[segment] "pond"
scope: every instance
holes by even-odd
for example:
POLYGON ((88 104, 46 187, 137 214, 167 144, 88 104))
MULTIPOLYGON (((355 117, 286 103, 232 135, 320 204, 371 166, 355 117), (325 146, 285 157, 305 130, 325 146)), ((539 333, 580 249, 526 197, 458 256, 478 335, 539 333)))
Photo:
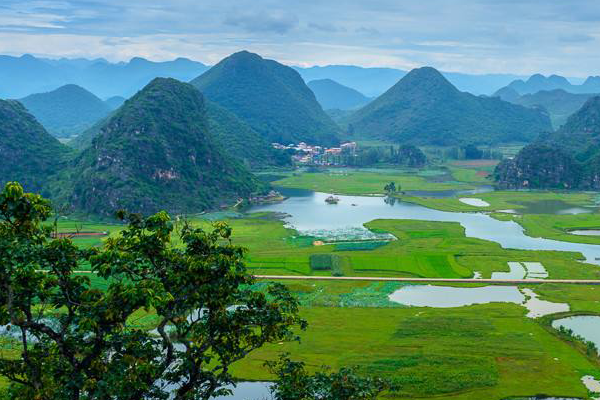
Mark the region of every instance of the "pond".
POLYGON ((406 191, 405 194, 411 196, 421 197, 438 198, 448 198, 455 197, 476 195, 477 194, 493 192, 495 190, 493 186, 481 186, 474 189, 464 190, 450 190, 432 191, 420 190, 406 191))
POLYGON ((459 201, 465 204, 477 207, 489 207, 490 205, 489 203, 481 199, 477 198, 460 198, 459 201))
POLYGON ((389 295, 389 300, 404 305, 419 307, 448 308, 453 308, 479 304, 485 304, 498 302, 518 304, 523 306, 529 311, 527 317, 536 318, 556 313, 569 311, 569 304, 555 303, 538 299, 538 295, 530 289, 520 289, 515 286, 456 287, 425 285, 407 285, 389 295))
POLYGON ((581 214, 592 213, 595 209, 592 207, 582 207, 558 200, 541 200, 533 202, 515 202, 513 203, 525 206, 517 211, 522 214, 555 214, 559 215, 574 214, 581 214))
POLYGON ((281 193, 289 198, 281 203, 255 206, 250 208, 250 212, 267 211, 285 213, 289 216, 285 219, 288 224, 304 234, 310 235, 316 231, 321 232, 352 228, 362 228, 364 223, 377 219, 410 219, 428 221, 457 222, 464 227, 467 236, 496 242, 505 248, 528 250, 549 250, 579 252, 583 254, 587 262, 600 264, 600 245, 596 245, 565 242, 541 238, 535 238, 525 235, 522 227, 514 221, 499 221, 484 213, 463 213, 434 210, 423 206, 400 201, 386 202, 385 197, 371 196, 337 196, 340 202, 334 205, 328 204, 324 201, 330 194, 306 190, 277 188, 281 193))
POLYGON ((563 327, 572 330, 575 334, 584 338, 585 340, 594 342, 599 349, 600 347, 600 316, 574 316, 571 317, 555 320, 552 325, 554 328, 563 327))
POLYGON ((577 235, 582 236, 600 236, 600 230, 572 230, 574 231, 569 231, 569 234, 577 235))
POLYGON ((240 382, 233 390, 233 394, 229 396, 216 397, 216 399, 223 400, 271 400, 272 398, 270 391, 271 383, 267 382, 240 382))

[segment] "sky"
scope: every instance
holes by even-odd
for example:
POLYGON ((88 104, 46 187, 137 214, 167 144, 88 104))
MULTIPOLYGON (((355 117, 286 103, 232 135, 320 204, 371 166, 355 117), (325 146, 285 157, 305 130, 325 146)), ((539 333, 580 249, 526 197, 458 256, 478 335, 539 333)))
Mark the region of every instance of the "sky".
POLYGON ((105 58, 111 61, 125 61, 137 56, 159 61, 185 57, 211 64, 236 51, 246 49, 286 64, 304 66, 336 64, 391 67, 405 69, 429 65, 445 71, 473 73, 557 74, 576 77, 600 74, 600 0, 287 0, 0 0, 0 54, 19 55, 26 53, 54 58, 65 57, 105 58))

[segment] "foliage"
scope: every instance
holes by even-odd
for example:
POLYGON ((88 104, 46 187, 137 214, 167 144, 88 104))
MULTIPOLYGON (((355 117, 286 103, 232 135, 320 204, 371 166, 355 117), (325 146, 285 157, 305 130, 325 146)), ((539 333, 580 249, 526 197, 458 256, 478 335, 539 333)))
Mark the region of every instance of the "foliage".
POLYGON ((600 190, 600 146, 597 139, 600 132, 600 96, 596 96, 587 101, 579 111, 568 119, 567 123, 559 131, 542 136, 537 142, 522 149, 514 159, 505 161, 498 165, 495 172, 495 177, 500 186, 511 188, 551 188, 593 190, 600 190))
POLYGON ((343 368, 336 372, 320 371, 311 376, 305 369, 305 363, 292 361, 288 355, 282 355, 278 361, 265 362, 265 364, 278 379, 271 390, 275 400, 375 400, 379 394, 391 386, 386 380, 379 378, 364 377, 357 374, 356 369, 348 368, 343 368))
POLYGON ((286 288, 278 284, 269 285, 263 293, 252 290, 253 278, 248 274, 244 262, 245 249, 232 244, 230 227, 217 223, 212 230, 197 229, 185 224, 178 230, 164 211, 145 219, 136 214, 118 213, 129 224, 119 235, 108 239, 104 249, 81 250, 68 238, 51 238, 51 228, 41 224, 50 216, 49 202, 38 195, 24 193, 20 185, 10 182, 0 195, 0 326, 10 324, 11 331, 16 329, 21 355, 17 359, 0 354, 0 374, 12 381, 7 397, 14 400, 107 399, 208 399, 212 396, 226 393, 224 386, 234 382, 230 372, 231 365, 269 342, 280 342, 294 339, 293 326, 304 328, 306 323, 298 316, 298 303, 286 288), (157 328, 153 333, 130 323, 130 318, 141 310, 156 314, 157 328), (75 273, 83 263, 106 282, 103 290, 93 288, 89 278, 75 273), (170 238, 175 232, 180 245, 176 247, 170 238))
POLYGON ((385 93, 352 115, 345 121, 348 127, 348 133, 354 137, 391 140, 396 143, 408 143, 418 145, 428 145, 487 144, 516 141, 531 141, 540 133, 551 129, 551 123, 546 113, 502 101, 498 98, 479 97, 458 90, 435 69, 427 67, 413 70, 385 93))
POLYGON ((96 96, 80 86, 69 84, 47 93, 32 94, 20 100, 21 102, 52 135, 60 137, 67 137, 81 133, 98 121, 104 118, 109 114, 110 110, 109 106, 96 96))
POLYGON ((36 191, 45 190, 48 177, 60 170, 71 155, 71 151, 46 132, 46 131, 26 109, 17 101, 8 101, 0 100, 0 186, 10 181, 21 181, 26 189, 36 191))
POLYGON ((102 127, 99 135, 94 138, 92 146, 81 153, 70 168, 64 172, 54 186, 53 194, 57 200, 71 205, 78 211, 110 217, 118 208, 135 212, 153 213, 163 209, 180 214, 200 211, 226 204, 263 190, 264 186, 240 164, 227 155, 211 134, 206 116, 203 96, 191 85, 171 79, 157 78, 122 106, 102 127))
POLYGON ((384 186, 384 190, 388 195, 396 193, 399 189, 397 190, 395 182, 390 182, 390 183, 384 186))
POLYGON ((269 142, 277 142, 286 144, 304 142, 316 145, 333 145, 338 143, 339 128, 322 109, 314 95, 304 82, 298 73, 291 68, 270 60, 266 60, 255 54, 244 51, 231 55, 191 82, 195 86, 209 99, 226 108, 249 125, 269 142))

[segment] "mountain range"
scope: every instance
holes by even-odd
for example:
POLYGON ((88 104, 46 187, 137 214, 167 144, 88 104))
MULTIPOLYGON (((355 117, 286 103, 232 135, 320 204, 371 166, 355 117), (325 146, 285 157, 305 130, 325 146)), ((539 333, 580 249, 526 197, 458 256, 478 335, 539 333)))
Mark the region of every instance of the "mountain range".
POLYGON ((34 93, 48 92, 67 84, 74 84, 84 87, 102 99, 114 96, 121 96, 128 98, 156 77, 170 77, 185 81, 192 79, 209 68, 202 63, 183 58, 165 62, 155 62, 137 57, 132 59, 128 62, 110 63, 103 59, 90 60, 82 59, 66 59, 54 60, 39 58, 29 55, 24 55, 20 57, 0 56, 0 98, 22 98, 34 93))
POLYGON ((512 159, 505 160, 495 169, 495 177, 499 186, 505 188, 527 188, 600 190, 600 96, 596 96, 589 99, 580 110, 570 117, 567 121, 558 131, 542 135, 536 142, 525 147, 512 159))
POLYGON ((388 140, 398 143, 424 145, 487 144, 513 142, 529 142, 543 132, 553 130, 548 115, 542 110, 528 108, 506 102, 500 99, 474 95, 460 91, 449 82, 440 72, 430 67, 414 69, 385 93, 346 119, 345 123, 350 137, 388 140))
POLYGON ((18 181, 24 186, 25 190, 39 192, 45 188, 47 179, 61 169, 67 162, 72 152, 69 148, 63 145, 48 133, 25 108, 20 102, 12 100, 0 100, 0 160, 0 184, 2 188, 7 181, 18 181))
POLYGON ((197 88, 209 99, 233 113, 269 142, 290 143, 306 142, 311 144, 332 145, 339 143, 338 135, 341 130, 322 109, 314 95, 296 71, 275 61, 264 59, 256 54, 243 51, 231 55, 191 82, 197 88))
POLYGON ((111 105, 106 103, 90 92, 76 85, 68 84, 50 92, 45 93, 33 94, 19 100, 27 109, 46 129, 52 135, 58 137, 69 137, 77 134, 87 129, 99 120, 107 116, 111 110, 111 105))
POLYGON ((307 85, 312 90, 315 95, 317 100, 324 110, 330 110, 334 109, 341 110, 351 110, 359 108, 367 104, 371 99, 365 96, 361 93, 353 89, 338 83, 330 79, 321 79, 308 82, 307 85))
MULTIPOLYGON (((556 75, 545 76, 540 74, 534 74, 526 80, 518 79, 506 86, 521 95, 530 94, 534 94, 540 91, 550 91, 560 89, 570 93, 581 94, 589 94, 600 93, 600 76, 590 76, 581 84, 574 84, 564 77, 556 75)), ((498 90, 493 96, 501 96, 498 90)))
POLYGON ((114 113, 101 127, 91 146, 84 150, 61 175, 52 189, 53 196, 58 202, 72 205, 74 209, 97 215, 110 216, 118 209, 123 208, 136 212, 153 213, 163 209, 176 213, 193 212, 216 207, 239 197, 247 197, 251 194, 263 190, 262 184, 242 165, 226 154, 210 130, 203 95, 191 85, 167 78, 156 78, 114 113))
POLYGON ((555 129, 559 128, 566 123, 568 118, 580 109, 590 98, 596 96, 593 94, 579 94, 569 93, 561 89, 546 91, 540 91, 534 94, 525 94, 510 102, 527 107, 543 107, 549 114, 555 129))

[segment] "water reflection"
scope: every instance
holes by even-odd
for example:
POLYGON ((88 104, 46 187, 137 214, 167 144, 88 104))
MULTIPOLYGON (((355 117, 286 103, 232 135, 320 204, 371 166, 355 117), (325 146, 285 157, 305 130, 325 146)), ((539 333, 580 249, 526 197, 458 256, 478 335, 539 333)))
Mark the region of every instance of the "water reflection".
POLYGON ((386 202, 384 197, 368 196, 337 196, 340 200, 338 204, 331 205, 324 201, 330 194, 305 190, 280 188, 281 193, 290 198, 286 201, 276 204, 251 207, 250 212, 265 211, 288 213, 287 223, 301 232, 316 230, 329 230, 362 227, 364 223, 377 219, 411 219, 429 221, 458 222, 464 227, 467 236, 496 242, 505 248, 529 250, 548 250, 578 252, 583 254, 587 262, 600 264, 600 246, 529 237, 525 235, 522 227, 514 221, 499 221, 483 213, 462 213, 441 211, 427 208, 419 205, 398 201, 392 204, 386 202))

